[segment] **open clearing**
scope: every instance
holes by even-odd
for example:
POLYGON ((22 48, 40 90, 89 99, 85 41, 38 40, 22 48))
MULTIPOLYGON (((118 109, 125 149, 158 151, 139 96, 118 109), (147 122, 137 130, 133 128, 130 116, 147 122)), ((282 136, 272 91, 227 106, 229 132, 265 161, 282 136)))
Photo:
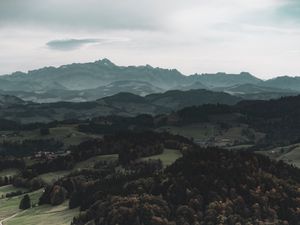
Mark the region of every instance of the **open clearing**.
MULTIPOLYGON (((21 196, 17 196, 10 198, 5 198, 0 200, 0 220, 2 220, 11 216, 21 211, 20 209, 19 211, 19 204, 21 200, 24 195, 19 195, 21 196)), ((41 195, 43 190, 41 189, 33 192, 29 193, 28 193, 30 197, 32 205, 38 203, 39 198, 41 195)))
POLYGON ((176 135, 181 135, 188 138, 201 139, 207 139, 213 136, 215 136, 215 134, 219 132, 219 129, 217 127, 210 124, 206 124, 202 123, 204 124, 195 124, 183 126, 168 126, 162 127, 157 130, 162 131, 166 131, 176 135))
POLYGON ((278 147, 271 149, 263 151, 257 151, 257 153, 266 155, 267 156, 273 159, 278 160, 282 160, 287 163, 295 166, 300 168, 300 143, 296 144, 286 146, 278 147))
POLYGON ((202 146, 209 146, 214 145, 212 146, 226 147, 238 145, 243 145, 256 142, 265 136, 263 133, 256 132, 252 129, 248 128, 248 126, 243 124, 226 128, 221 128, 221 126, 217 124, 205 123, 194 124, 181 126, 165 126, 156 130, 160 131, 164 131, 169 132, 173 134, 183 136, 190 139, 194 139, 194 142, 202 146))
MULTIPOLYGON (((63 225, 68 225, 72 222, 73 217, 79 214, 78 208, 73 210, 68 209, 68 201, 58 206, 44 205, 31 208, 27 210, 23 211, 18 208, 21 200, 24 195, 16 196, 16 197, 0 199, 0 221, 4 220, 2 225, 20 225, 18 224, 27 225, 52 225, 56 224, 63 225), (4 219, 9 218, 6 220, 4 219)), ((43 189, 42 189, 29 193, 30 198, 33 205, 37 204, 41 194, 42 196, 43 189)), ((10 185, 0 188, 1 192, 7 192, 16 191, 17 189, 10 185)))
POLYGON ((21 141, 27 139, 31 140, 46 139, 54 139, 58 141, 60 141, 64 143, 65 147, 72 145, 77 145, 84 141, 88 140, 91 138, 95 138, 102 137, 99 135, 88 134, 78 131, 76 126, 72 125, 63 125, 65 126, 60 126, 52 128, 49 129, 50 133, 51 134, 45 135, 41 135, 39 129, 28 131, 12 132, 4 131, 0 132, 0 142, 6 141, 10 141, 12 142, 17 141, 21 141))
POLYGON ((158 155, 151 156, 142 158, 142 160, 151 160, 149 159, 156 160, 161 160, 164 167, 168 166, 175 162, 178 158, 182 157, 182 153, 178 150, 170 149, 165 149, 163 153, 158 155))
POLYGON ((100 161, 113 161, 118 160, 118 154, 111 154, 109 155, 101 155, 93 157, 84 161, 80 162, 75 165, 74 170, 89 168, 93 168, 95 164, 96 163, 100 161))
POLYGON ((19 173, 19 170, 17 169, 7 169, 0 171, 0 177, 11 176, 13 176, 19 173))
POLYGON ((32 208, 25 211, 25 212, 18 215, 13 218, 9 219, 8 221, 4 222, 4 225, 21 225, 19 224, 26 225, 68 225, 72 222, 73 217, 79 214, 79 212, 78 208, 76 209, 68 209, 68 201, 67 201, 62 204, 58 206, 44 205, 32 208))
POLYGON ((38 178, 40 178, 45 182, 48 184, 52 184, 53 183, 59 179, 67 175, 72 171, 69 170, 63 170, 65 171, 61 171, 51 172, 39 175, 38 178))
POLYGON ((53 183, 59 179, 70 174, 73 171, 90 168, 93 168, 95 164, 96 163, 100 161, 113 161, 118 159, 118 154, 112 154, 110 155, 101 155, 93 157, 84 161, 80 162, 76 164, 73 170, 66 170, 51 172, 39 175, 38 177, 48 184, 52 184, 53 183))
POLYGON ((26 191, 26 189, 24 188, 19 188, 15 187, 12 185, 8 185, 0 187, 0 196, 1 198, 3 194, 5 196, 7 193, 19 191, 26 191))

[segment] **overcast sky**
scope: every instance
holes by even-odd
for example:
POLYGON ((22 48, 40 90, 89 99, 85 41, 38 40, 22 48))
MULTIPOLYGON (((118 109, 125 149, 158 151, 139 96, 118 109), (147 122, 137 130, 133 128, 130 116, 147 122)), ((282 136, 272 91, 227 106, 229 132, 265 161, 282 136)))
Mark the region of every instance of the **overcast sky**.
POLYGON ((74 62, 84 62, 93 61, 103 58, 107 58, 119 65, 139 65, 150 64, 154 66, 179 69, 183 73, 188 75, 195 73, 218 72, 238 73, 242 71, 248 71, 261 78, 268 78, 281 75, 288 75, 295 76, 300 75, 300 0, 143 0, 0 0, 0 74, 5 74, 17 71, 26 71, 46 66, 57 66, 74 62))

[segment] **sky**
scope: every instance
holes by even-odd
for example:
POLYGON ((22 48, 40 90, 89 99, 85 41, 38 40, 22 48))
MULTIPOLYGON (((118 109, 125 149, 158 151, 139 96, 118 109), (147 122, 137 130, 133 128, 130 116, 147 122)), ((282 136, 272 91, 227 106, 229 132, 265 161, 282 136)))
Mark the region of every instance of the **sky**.
POLYGON ((77 62, 88 62, 106 58, 118 65, 144 65, 149 64, 156 67, 171 68, 176 68, 184 74, 225 72, 230 73, 249 72, 260 78, 266 79, 281 75, 300 76, 300 0, 155 0, 38 0, 0 0, 0 74, 7 74, 17 71, 26 71, 48 66, 57 66, 77 62))

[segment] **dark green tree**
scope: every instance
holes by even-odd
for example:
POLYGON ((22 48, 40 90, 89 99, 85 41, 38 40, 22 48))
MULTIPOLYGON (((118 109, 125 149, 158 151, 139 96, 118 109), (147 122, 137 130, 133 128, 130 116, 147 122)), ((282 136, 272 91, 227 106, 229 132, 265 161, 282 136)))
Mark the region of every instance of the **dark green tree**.
POLYGON ((40 134, 43 136, 51 134, 50 133, 50 132, 49 128, 45 127, 40 129, 40 134))
POLYGON ((81 201, 80 200, 81 197, 79 192, 76 191, 72 193, 70 199, 69 204, 69 208, 72 209, 77 207, 80 206, 81 201))
POLYGON ((28 194, 27 194, 25 195, 24 195, 20 203, 19 208, 20 209, 24 210, 30 208, 31 206, 31 202, 30 198, 28 194))

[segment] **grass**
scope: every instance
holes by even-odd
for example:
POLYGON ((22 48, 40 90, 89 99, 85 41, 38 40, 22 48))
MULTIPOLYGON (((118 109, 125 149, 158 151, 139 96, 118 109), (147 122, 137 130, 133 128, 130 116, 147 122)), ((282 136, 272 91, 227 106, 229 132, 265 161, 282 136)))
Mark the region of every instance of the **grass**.
POLYGON ((238 145, 244 145, 249 143, 253 144, 260 140, 265 135, 263 133, 255 132, 254 130, 250 129, 245 125, 234 126, 227 129, 219 127, 220 125, 212 123, 196 123, 191 125, 177 126, 167 126, 156 129, 159 131, 166 131, 176 135, 177 134, 185 137, 190 139, 193 138, 194 142, 200 145, 212 144, 216 146, 223 147, 238 145), (254 134, 253 138, 248 137, 242 132, 246 129, 254 134))
POLYGON ((26 189, 24 188, 19 188, 15 187, 12 185, 8 185, 0 187, 0 198, 3 194, 5 196, 7 193, 19 191, 26 191, 26 189))
POLYGON ((102 155, 96 156, 81 162, 77 163, 74 168, 75 170, 87 168, 93 168, 95 164, 96 163, 100 161, 114 161, 118 159, 118 154, 112 154, 110 155, 102 155))
POLYGON ((48 184, 52 184, 53 183, 59 179, 71 173, 72 171, 77 170, 88 168, 93 168, 96 162, 103 161, 108 161, 117 160, 118 158, 118 154, 112 154, 110 155, 103 155, 92 157, 91 158, 81 162, 78 162, 75 166, 73 170, 67 170, 51 172, 39 175, 38 178, 40 178, 45 182, 48 184))
POLYGON ((7 169, 0 171, 0 177, 11 176, 13 176, 19 173, 20 171, 17 169, 7 169))
MULTIPOLYGON (((165 167, 171 164, 176 161, 176 160, 182 156, 181 152, 179 150, 169 149, 165 149, 163 153, 161 154, 142 158, 142 160, 157 159, 155 160, 160 159, 165 167)), ((109 155, 102 155, 93 157, 84 161, 80 162, 75 165, 74 170, 82 169, 87 168, 93 168, 95 164, 96 163, 100 161, 113 161, 118 160, 118 154, 113 154, 109 155)))
MULTIPOLYGON (((13 215, 16 213, 20 212, 19 208, 19 204, 21 200, 24 195, 19 195, 21 196, 17 196, 10 198, 5 198, 0 200, 0 220, 4 219, 13 215)), ((41 189, 30 193, 29 194, 32 204, 34 204, 38 203, 38 200, 41 195, 43 190, 41 189)))
POLYGON ((231 150, 246 150, 254 146, 250 144, 249 145, 245 144, 243 145, 239 145, 227 147, 226 149, 231 150))
POLYGON ((45 182, 48 184, 52 184, 53 183, 59 179, 67 175, 72 171, 70 170, 66 170, 62 171, 59 171, 51 172, 39 175, 38 178, 40 178, 45 182))
POLYGON ((39 161, 36 160, 31 158, 32 157, 27 157, 23 158, 26 165, 27 166, 31 166, 39 162, 39 161))
POLYGON ((23 131, 16 133, 5 131, 0 132, 0 142, 7 141, 21 141, 27 139, 31 140, 44 139, 54 139, 60 141, 64 143, 66 147, 72 145, 77 145, 83 141, 87 140, 91 138, 96 138, 101 136, 97 135, 88 134, 78 131, 76 126, 72 125, 63 125, 65 126, 60 126, 52 128, 50 128, 50 134, 48 135, 41 135, 39 129, 34 130, 30 131, 23 131))
POLYGON ((282 160, 290 164, 292 164, 297 167, 300 168, 300 148, 297 148, 281 157, 278 158, 278 160, 282 160))
POLYGON ((175 162, 178 158, 182 157, 182 155, 180 151, 178 150, 169 149, 165 149, 162 154, 142 158, 142 160, 151 160, 149 159, 156 160, 161 160, 164 167, 168 166, 175 162))
POLYGON ((173 134, 177 134, 188 138, 201 139, 206 139, 210 137, 216 135, 214 134, 220 130, 215 126, 210 124, 192 124, 194 125, 178 126, 168 126, 160 128, 159 127, 159 131, 167 131, 173 134))
POLYGON ((57 225, 55 224, 64 225, 68 225, 72 222, 73 217, 79 214, 79 210, 77 209, 68 209, 68 201, 67 201, 62 204, 58 206, 44 205, 32 208, 20 214, 15 217, 8 220, 8 221, 4 222, 4 225, 21 225, 19 224, 26 225, 57 225))
POLYGON ((83 133, 78 131, 77 130, 74 126, 66 126, 62 127, 58 127, 52 128, 50 130, 50 137, 56 139, 56 140, 60 140, 67 146, 73 145, 77 145, 84 141, 89 140, 87 139, 99 137, 99 136, 92 135, 83 133))
POLYGON ((275 160, 282 160, 287 163, 295 166, 300 168, 300 143, 299 143, 297 144, 296 144, 285 146, 278 147, 271 149, 266 150, 258 151, 256 153, 265 155, 275 160))

